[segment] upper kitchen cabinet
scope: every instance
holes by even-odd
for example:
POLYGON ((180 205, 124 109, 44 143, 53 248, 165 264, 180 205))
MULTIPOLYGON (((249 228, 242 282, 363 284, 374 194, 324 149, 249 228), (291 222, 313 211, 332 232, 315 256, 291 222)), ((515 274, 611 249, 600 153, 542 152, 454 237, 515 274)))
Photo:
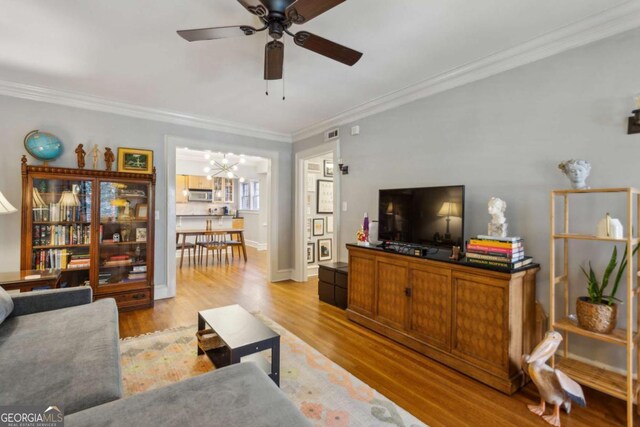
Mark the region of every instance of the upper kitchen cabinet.
POLYGON ((213 201, 223 203, 234 203, 235 183, 234 179, 215 177, 213 180, 213 201))
POLYGON ((212 183, 208 180, 206 176, 197 176, 191 175, 187 177, 189 186, 189 189, 195 189, 212 190, 212 183))
POLYGON ((184 175, 176 175, 176 185, 175 189, 176 195, 176 203, 188 203, 188 191, 189 187, 188 176, 184 175))

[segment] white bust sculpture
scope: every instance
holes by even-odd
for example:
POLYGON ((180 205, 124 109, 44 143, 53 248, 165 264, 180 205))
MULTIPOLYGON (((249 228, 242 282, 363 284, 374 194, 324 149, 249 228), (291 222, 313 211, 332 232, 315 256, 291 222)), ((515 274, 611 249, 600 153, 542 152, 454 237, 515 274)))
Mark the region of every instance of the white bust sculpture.
POLYGON ((492 217, 491 221, 488 225, 488 235, 498 237, 506 237, 508 225, 504 213, 506 209, 507 205, 505 201, 496 197, 492 197, 488 203, 488 212, 492 217))
POLYGON ((561 171, 569 178, 573 189, 589 189, 586 183, 586 180, 589 175, 591 170, 591 166, 589 162, 584 160, 576 160, 573 159, 561 162, 558 166, 561 171))

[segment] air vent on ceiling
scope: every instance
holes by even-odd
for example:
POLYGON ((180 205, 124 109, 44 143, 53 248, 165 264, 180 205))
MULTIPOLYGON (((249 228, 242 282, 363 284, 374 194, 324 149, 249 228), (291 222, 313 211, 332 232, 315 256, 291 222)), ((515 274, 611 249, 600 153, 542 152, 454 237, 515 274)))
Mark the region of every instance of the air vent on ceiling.
POLYGON ((339 138, 339 130, 337 127, 336 129, 330 130, 326 132, 325 133, 325 142, 331 141, 335 140, 339 138))

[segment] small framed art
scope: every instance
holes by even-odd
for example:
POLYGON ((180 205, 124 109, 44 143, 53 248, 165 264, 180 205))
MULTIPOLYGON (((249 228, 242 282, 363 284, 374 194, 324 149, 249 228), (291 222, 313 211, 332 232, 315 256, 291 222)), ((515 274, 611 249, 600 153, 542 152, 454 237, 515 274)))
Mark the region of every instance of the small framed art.
POLYGON ((310 241, 307 245, 307 264, 311 264, 315 262, 315 243, 311 242, 310 241))
POLYGON ((318 261, 327 261, 332 259, 332 239, 318 239, 318 261))
POLYGON ((324 160, 324 177, 333 177, 334 175, 334 164, 332 160, 324 160))
POLYGON ((316 194, 317 206, 317 210, 316 208, 318 214, 333 214, 333 181, 325 180, 316 180, 317 190, 316 194))
POLYGON ((139 203, 136 207, 136 218, 139 219, 147 219, 148 217, 148 206, 147 204, 139 203))
POLYGON ((323 236, 325 233, 324 229, 325 227, 324 219, 322 218, 314 218, 313 221, 313 236, 323 236))
POLYGON ((147 229, 145 228, 137 228, 136 231, 136 242, 146 242, 147 240, 147 229))
POLYGON ((136 149, 130 148, 118 148, 118 171, 123 172, 149 174, 153 173, 153 151, 151 150, 136 149))

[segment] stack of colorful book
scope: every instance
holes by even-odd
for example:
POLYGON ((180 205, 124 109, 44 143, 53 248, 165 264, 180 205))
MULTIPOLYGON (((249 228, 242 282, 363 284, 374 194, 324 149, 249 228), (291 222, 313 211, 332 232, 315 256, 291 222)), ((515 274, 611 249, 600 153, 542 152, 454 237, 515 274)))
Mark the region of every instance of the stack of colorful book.
POLYGON ((521 268, 533 262, 532 257, 525 256, 524 251, 523 239, 519 237, 500 237, 480 235, 475 238, 470 240, 467 249, 466 257, 468 262, 480 265, 502 268, 510 270, 521 268))

